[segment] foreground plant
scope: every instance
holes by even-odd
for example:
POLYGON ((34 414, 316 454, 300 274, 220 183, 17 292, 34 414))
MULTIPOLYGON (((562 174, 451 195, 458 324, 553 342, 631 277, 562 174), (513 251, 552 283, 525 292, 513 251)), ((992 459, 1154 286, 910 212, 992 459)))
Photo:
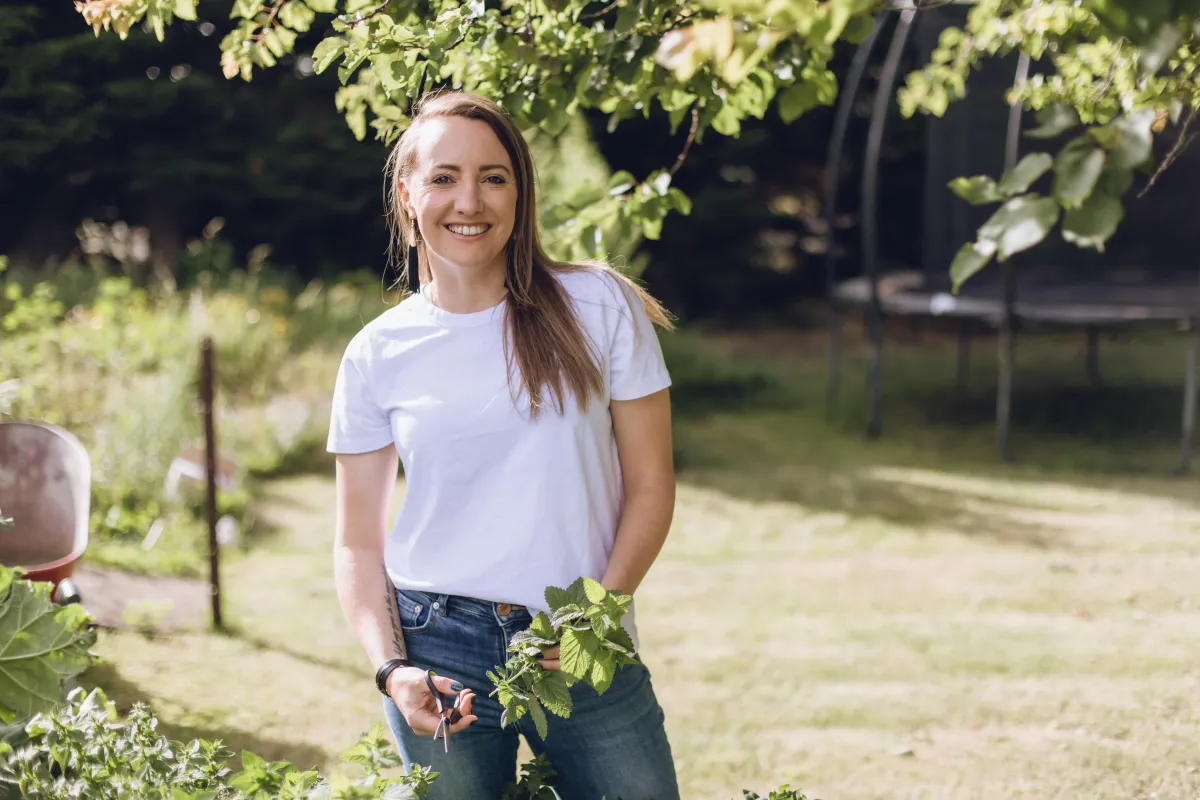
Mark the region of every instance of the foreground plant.
POLYGON ((268 762, 253 753, 242 752, 242 770, 234 772, 225 761, 234 754, 219 743, 196 739, 185 744, 168 739, 157 731, 158 721, 144 704, 135 705, 126 720, 120 719, 113 703, 98 689, 86 694, 81 688, 71 692, 67 704, 50 714, 39 715, 26 727, 30 742, 18 748, 0 744, 0 781, 28 800, 57 800, 61 798, 88 798, 92 800, 313 800, 423 800, 437 774, 417 765, 405 776, 384 779, 379 772, 402 764, 382 725, 377 725, 341 756, 344 763, 360 766, 362 774, 353 778, 339 771, 324 779, 315 769, 302 771, 288 761, 268 762))
POLYGON ((97 640, 88 615, 79 605, 56 606, 51 599, 51 584, 23 580, 21 570, 0 568, 0 721, 9 724, 53 708, 63 701, 65 684, 86 670, 93 660, 90 648, 97 640))
POLYGON ((487 674, 496 687, 492 693, 504 708, 500 722, 506 726, 529 714, 541 739, 546 739, 548 723, 543 707, 565 720, 573 710, 570 687, 582 680, 602 695, 610 686, 618 668, 637 663, 634 642, 619 622, 633 600, 630 595, 608 590, 592 579, 580 578, 567 588, 548 587, 544 595, 552 614, 538 612, 529 628, 515 635, 507 650, 512 654, 506 664, 487 674), (536 660, 547 648, 560 646, 560 671, 545 670, 536 660))
MULTIPOLYGON (((340 756, 343 763, 354 766, 355 777, 339 770, 323 777, 317 769, 302 770, 289 761, 269 761, 243 750, 240 771, 227 764, 234 754, 218 741, 194 740, 182 744, 160 734, 157 719, 146 705, 137 703, 123 720, 102 690, 73 689, 62 703, 62 683, 82 671, 92 660, 87 648, 95 639, 81 606, 55 607, 49 600, 49 584, 19 580, 18 572, 0 568, 0 652, 16 657, 0 664, 0 716, 13 724, 14 733, 0 743, 0 800, 59 800, 70 797, 91 800, 424 800, 439 774, 417 764, 399 777, 383 777, 382 773, 404 765, 383 724, 376 725, 340 756)), ((632 640, 620 623, 633 598, 582 578, 566 589, 551 587, 545 592, 551 614, 538 613, 529 629, 513 638, 510 661, 489 675, 504 708, 504 725, 530 714, 542 739, 548 734, 544 708, 564 718, 572 712, 571 686, 582 681, 601 694, 611 686, 617 668, 637 662, 632 640), (545 670, 535 660, 546 648, 559 644, 562 671, 545 670)), ((507 786, 501 800, 558 800, 552 785, 556 772, 544 755, 524 764, 520 780, 507 786)), ((766 797, 747 791, 743 800, 808 800, 785 786, 766 797)))

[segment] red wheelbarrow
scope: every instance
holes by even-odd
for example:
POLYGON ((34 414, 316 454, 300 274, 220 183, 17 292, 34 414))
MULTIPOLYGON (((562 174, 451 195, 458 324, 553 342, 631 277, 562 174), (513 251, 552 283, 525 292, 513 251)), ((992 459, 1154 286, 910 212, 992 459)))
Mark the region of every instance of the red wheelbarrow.
POLYGON ((57 602, 78 602, 78 594, 70 578, 88 543, 91 470, 89 455, 77 438, 62 428, 50 424, 18 421, 0 423, 0 511, 9 521, 0 526, 0 565, 23 568, 29 580, 52 582, 57 602))

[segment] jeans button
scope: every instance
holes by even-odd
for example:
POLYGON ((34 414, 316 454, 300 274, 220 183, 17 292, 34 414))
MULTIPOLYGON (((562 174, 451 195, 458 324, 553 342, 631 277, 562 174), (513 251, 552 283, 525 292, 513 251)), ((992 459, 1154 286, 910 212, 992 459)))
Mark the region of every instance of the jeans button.
POLYGON ((507 603, 500 603, 497 607, 497 611, 500 616, 507 616, 511 613, 512 609, 511 605, 507 603))

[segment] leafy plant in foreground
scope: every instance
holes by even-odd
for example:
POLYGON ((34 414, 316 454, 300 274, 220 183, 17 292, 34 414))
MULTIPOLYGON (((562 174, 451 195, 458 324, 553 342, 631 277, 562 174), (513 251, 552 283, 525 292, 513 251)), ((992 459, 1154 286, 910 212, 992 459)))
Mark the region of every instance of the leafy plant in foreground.
POLYGON ((0 569, 0 667, 0 722, 9 723, 49 710, 63 701, 65 683, 86 670, 93 658, 89 648, 95 643, 96 634, 90 627, 88 614, 78 605, 56 606, 51 599, 49 583, 20 580, 20 570, 0 569))
POLYGON ((548 587, 544 595, 552 613, 538 612, 528 629, 515 635, 508 648, 511 655, 506 664, 486 674, 496 687, 492 693, 504 708, 501 721, 505 726, 529 714, 542 740, 547 736, 548 721, 543 708, 563 718, 570 717, 573 703, 569 688, 582 680, 602 694, 610 687, 618 667, 637 663, 633 640, 620 624, 620 619, 628 610, 633 597, 617 591, 609 591, 592 579, 580 578, 566 589, 548 587), (536 660, 545 650, 556 645, 560 647, 561 671, 545 670, 536 660))
POLYGON ((288 761, 269 762, 252 753, 242 752, 242 771, 233 771, 225 761, 234 754, 215 742, 196 740, 184 744, 170 740, 157 731, 158 721, 144 704, 135 705, 125 722, 119 719, 115 707, 98 688, 88 693, 76 688, 65 705, 51 714, 37 716, 27 727, 30 743, 19 748, 1 745, 0 783, 15 787, 25 800, 57 800, 61 798, 88 798, 92 800, 346 800, 423 800, 437 774, 419 765, 400 778, 383 778, 380 771, 402 764, 381 723, 377 725, 341 756, 343 761, 363 768, 356 779, 337 771, 325 779, 315 769, 302 771, 288 761))

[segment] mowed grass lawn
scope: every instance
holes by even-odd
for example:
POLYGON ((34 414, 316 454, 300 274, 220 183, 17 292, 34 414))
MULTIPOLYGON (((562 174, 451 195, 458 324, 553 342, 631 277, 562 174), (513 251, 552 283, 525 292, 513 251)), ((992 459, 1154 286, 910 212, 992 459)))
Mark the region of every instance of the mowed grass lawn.
MULTIPOLYGON (((680 487, 675 523, 665 550, 638 595, 643 651, 664 704, 685 798, 726 800, 787 783, 823 798, 1197 798, 1200 783, 1200 480, 1173 476, 1184 342, 1167 337, 1105 347, 1105 390, 1088 390, 1074 338, 1046 339, 1023 348, 1014 465, 999 465, 991 454, 991 347, 977 353, 972 387, 964 399, 953 396, 953 345, 941 341, 889 349, 888 413, 884 438, 870 443, 861 437, 861 354, 851 346, 844 399, 828 421, 820 404, 824 363, 820 337, 704 339, 723 367, 682 379, 676 431, 680 487)), ((276 532, 226 568, 226 607, 236 627, 230 635, 193 634, 161 639, 105 632, 97 650, 111 661, 90 675, 123 702, 147 699, 174 736, 205 736, 303 765, 327 763, 381 717, 368 667, 342 620, 330 577, 334 492, 328 475, 282 479, 266 487, 259 508, 276 532)))

